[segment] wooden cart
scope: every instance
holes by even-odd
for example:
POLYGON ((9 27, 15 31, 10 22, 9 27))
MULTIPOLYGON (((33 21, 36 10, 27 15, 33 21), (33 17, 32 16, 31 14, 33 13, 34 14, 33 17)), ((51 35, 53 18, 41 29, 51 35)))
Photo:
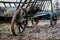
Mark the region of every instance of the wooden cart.
POLYGON ((15 36, 18 35, 22 34, 27 27, 28 23, 28 22, 30 19, 33 25, 37 25, 38 21, 38 20, 45 19, 50 19, 50 23, 51 25, 55 25, 57 21, 57 16, 54 12, 53 14, 52 1, 53 0, 23 0, 25 1, 21 0, 20 1, 20 2, 18 6, 14 15, 13 16, 11 23, 11 30, 14 36, 15 34, 15 36), (35 22, 37 24, 34 24, 34 20, 35 22), (49 8, 50 12, 48 10, 49 8), (39 14, 36 13, 39 12, 39 14))

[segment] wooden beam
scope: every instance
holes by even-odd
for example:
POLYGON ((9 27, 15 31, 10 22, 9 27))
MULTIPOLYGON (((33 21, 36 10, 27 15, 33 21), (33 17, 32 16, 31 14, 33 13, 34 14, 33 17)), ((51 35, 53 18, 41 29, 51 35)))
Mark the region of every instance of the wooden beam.
POLYGON ((18 2, 10 2, 4 1, 0 1, 0 3, 20 3, 18 2))

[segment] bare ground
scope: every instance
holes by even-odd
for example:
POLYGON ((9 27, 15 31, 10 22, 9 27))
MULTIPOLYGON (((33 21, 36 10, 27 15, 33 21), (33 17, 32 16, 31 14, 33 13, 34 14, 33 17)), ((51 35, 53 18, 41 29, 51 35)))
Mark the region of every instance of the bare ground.
POLYGON ((37 26, 32 28, 26 28, 26 29, 22 35, 20 36, 13 36, 11 32, 11 28, 9 23, 3 23, 1 24, 0 22, 0 40, 59 40, 60 38, 60 20, 58 20, 57 24, 54 26, 50 26, 49 22, 39 22, 37 26))

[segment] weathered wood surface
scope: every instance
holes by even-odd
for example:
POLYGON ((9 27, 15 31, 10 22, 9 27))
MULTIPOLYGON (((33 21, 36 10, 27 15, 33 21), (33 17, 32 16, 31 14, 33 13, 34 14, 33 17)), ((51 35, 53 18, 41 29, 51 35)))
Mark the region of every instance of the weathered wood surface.
POLYGON ((0 21, 9 22, 11 22, 12 17, 2 16, 0 16, 0 21))

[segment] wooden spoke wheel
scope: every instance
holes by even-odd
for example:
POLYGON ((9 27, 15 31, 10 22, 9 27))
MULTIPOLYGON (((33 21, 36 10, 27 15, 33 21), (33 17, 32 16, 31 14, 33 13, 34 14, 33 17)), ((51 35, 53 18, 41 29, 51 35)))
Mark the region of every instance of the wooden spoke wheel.
POLYGON ((53 14, 52 19, 51 21, 50 19, 50 24, 52 25, 56 25, 57 21, 57 15, 53 14))
POLYGON ((11 28, 12 34, 16 36, 17 35, 21 35, 24 31, 27 25, 26 19, 26 15, 25 11, 21 9, 22 10, 17 10, 14 15, 12 19, 11 26, 11 28))

